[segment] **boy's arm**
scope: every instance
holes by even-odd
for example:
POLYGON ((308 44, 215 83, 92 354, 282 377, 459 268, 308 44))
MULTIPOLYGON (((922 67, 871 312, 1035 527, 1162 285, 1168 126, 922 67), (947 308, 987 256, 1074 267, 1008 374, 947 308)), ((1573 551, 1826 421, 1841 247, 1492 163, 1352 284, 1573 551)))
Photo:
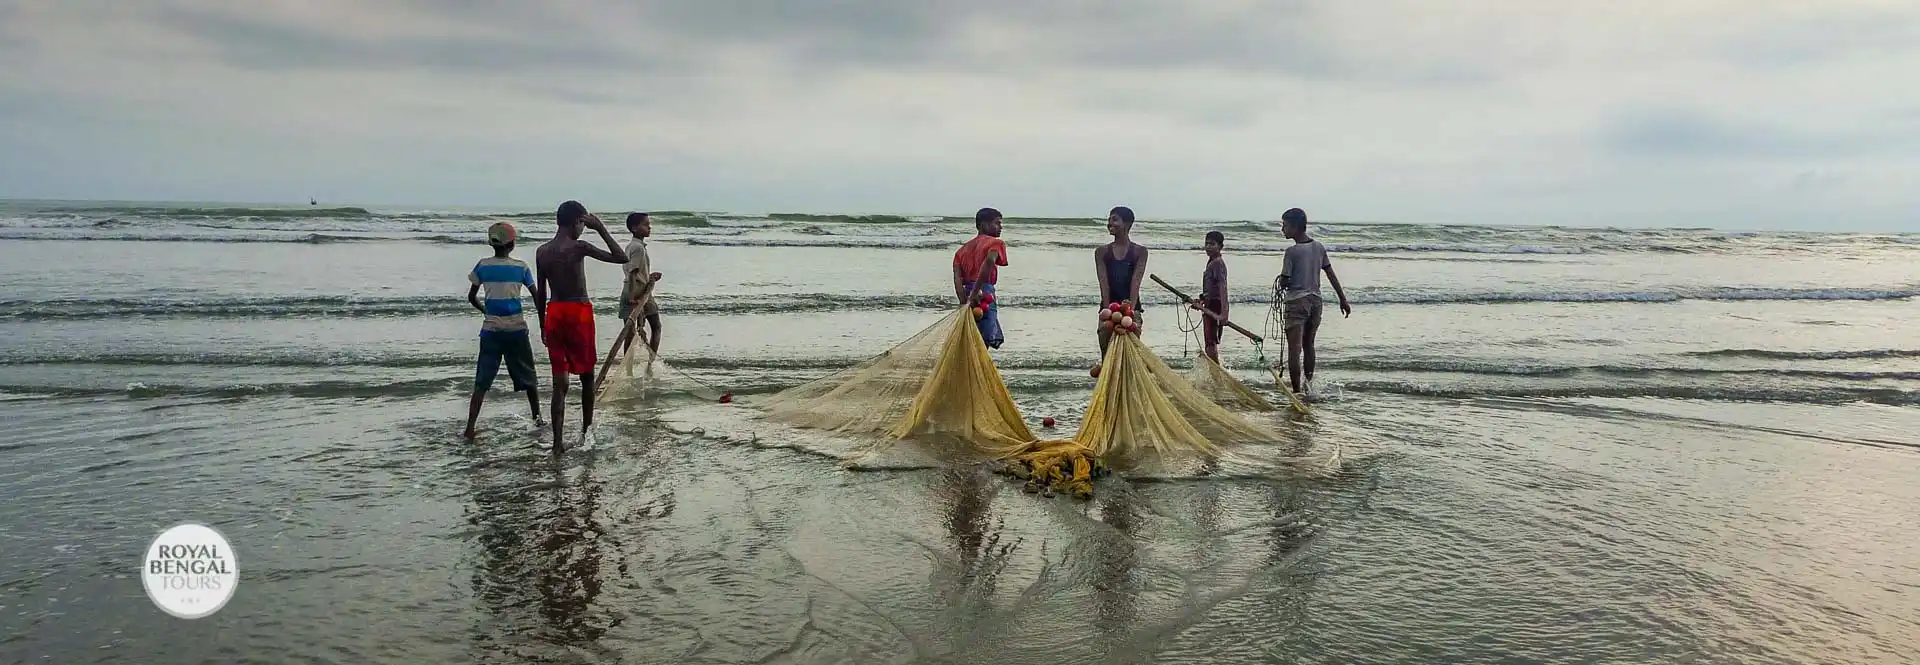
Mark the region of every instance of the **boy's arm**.
POLYGON ((546 296, 547 292, 547 280, 545 272, 541 272, 536 278, 536 285, 532 291, 536 312, 543 331, 544 329, 544 319, 547 300, 546 296))
POLYGON ((963 305, 967 303, 967 292, 962 270, 959 262, 957 258, 952 267, 953 279, 953 289, 956 296, 963 305))
MULTIPOLYGON (((1129 293, 1134 294, 1141 294, 1140 287, 1143 279, 1147 272, 1147 267, 1149 256, 1149 249, 1143 245, 1140 246, 1141 258, 1139 265, 1134 268, 1129 293)), ((1133 305, 1137 306, 1141 304, 1137 302, 1133 305)))
POLYGON ((606 244, 608 250, 604 251, 583 240, 579 241, 582 252, 604 262, 623 264, 628 263, 628 257, 619 247, 617 242, 596 215, 589 214, 586 221, 587 226, 595 230, 606 244))
POLYGON ((977 274, 981 276, 965 294, 962 299, 962 304, 970 304, 984 288, 985 277, 987 268, 993 265, 999 259, 999 250, 991 249, 983 259, 977 274))
POLYGON ((1108 283, 1108 278, 1102 258, 1104 247, 1095 249, 1093 255, 1100 293, 1101 301, 1101 306, 1104 307, 1112 301, 1110 297, 1110 287, 1108 283))
POLYGON ((469 303, 484 314, 485 310, 483 305, 479 300, 477 296, 481 286, 481 281, 477 272, 478 266, 475 269, 469 272, 470 289, 468 295, 468 299, 469 303))
POLYGON ((1215 278, 1213 286, 1214 298, 1218 303, 1219 309, 1217 313, 1222 322, 1229 321, 1230 297, 1225 267, 1223 263, 1220 272, 1215 278))
POLYGON ((600 230, 602 237, 610 249, 602 249, 584 240, 578 241, 580 250, 586 255, 607 263, 624 264, 628 262, 628 258, 624 252, 619 249, 615 240, 604 230, 600 230))
POLYGON ((1340 308, 1344 316, 1350 317, 1351 311, 1351 306, 1330 261, 1323 265, 1323 270, 1327 275, 1329 282, 1336 292, 1340 302, 1340 308))

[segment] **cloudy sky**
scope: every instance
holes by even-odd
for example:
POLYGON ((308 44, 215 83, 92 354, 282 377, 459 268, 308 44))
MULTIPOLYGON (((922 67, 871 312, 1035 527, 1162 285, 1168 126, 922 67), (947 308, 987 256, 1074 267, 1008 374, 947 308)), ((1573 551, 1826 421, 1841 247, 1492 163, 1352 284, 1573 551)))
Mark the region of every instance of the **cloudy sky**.
POLYGON ((1726 0, 1452 0, 1156 0, 682 0, 0 0, 0 197, 330 202, 546 207, 571 197, 597 208, 963 214, 987 204, 1020 216, 1096 216, 1121 203, 1149 218, 1271 218, 1296 205, 1325 220, 1920 231, 1920 6, 1913 2, 1726 0))

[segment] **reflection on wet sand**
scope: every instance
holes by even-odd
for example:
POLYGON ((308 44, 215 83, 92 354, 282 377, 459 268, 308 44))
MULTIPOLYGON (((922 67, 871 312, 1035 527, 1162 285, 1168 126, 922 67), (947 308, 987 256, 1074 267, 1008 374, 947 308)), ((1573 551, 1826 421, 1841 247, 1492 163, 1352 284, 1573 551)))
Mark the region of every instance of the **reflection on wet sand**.
POLYGON ((1093 563, 1092 595, 1096 620, 1095 633, 1102 636, 1102 642, 1115 645, 1128 643, 1136 621, 1138 596, 1141 590, 1136 574, 1140 555, 1135 532, 1137 518, 1132 487, 1117 487, 1100 498, 1097 510, 1099 521, 1110 528, 1097 530, 1089 534, 1093 541, 1091 551, 1096 559, 1093 563))
POLYGON ((592 454, 571 475, 548 454, 511 459, 474 459, 471 505, 467 521, 478 530, 473 542, 471 583, 484 616, 473 632, 475 645, 483 658, 505 654, 518 658, 546 649, 589 646, 621 622, 616 614, 595 607, 604 583, 602 571, 603 548, 613 543, 598 513, 602 486, 595 473, 592 454))

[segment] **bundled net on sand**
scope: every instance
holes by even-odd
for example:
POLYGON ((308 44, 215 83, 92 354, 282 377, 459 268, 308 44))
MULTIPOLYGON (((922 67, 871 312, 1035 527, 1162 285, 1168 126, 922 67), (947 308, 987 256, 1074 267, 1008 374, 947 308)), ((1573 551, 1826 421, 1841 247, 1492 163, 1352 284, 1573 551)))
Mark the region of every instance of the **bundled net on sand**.
POLYGON ((1028 491, 1049 493, 1062 491, 1090 498, 1093 478, 1110 466, 1126 469, 1178 460, 1213 458, 1228 444, 1279 441, 1278 433, 1250 422, 1220 406, 1156 356, 1137 338, 1137 328, 1123 329, 1112 340, 1081 427, 1072 439, 1040 440, 1033 435, 1007 391, 967 308, 959 310, 881 355, 837 373, 781 392, 761 403, 767 419, 793 426, 851 434, 877 435, 896 440, 927 434, 962 443, 966 456, 1006 461, 1003 471, 1029 480, 1028 491))
POLYGON ((1028 491, 1066 491, 1083 498, 1091 495, 1090 479, 1109 465, 1122 470, 1172 465, 1182 461, 1217 458, 1228 445, 1281 441, 1280 433, 1256 424, 1226 409, 1165 363, 1139 339, 1137 325, 1116 325, 1081 427, 1071 440, 1033 441, 1015 448, 996 451, 1001 458, 1016 462, 1005 469, 1011 474, 1029 479, 1028 491))

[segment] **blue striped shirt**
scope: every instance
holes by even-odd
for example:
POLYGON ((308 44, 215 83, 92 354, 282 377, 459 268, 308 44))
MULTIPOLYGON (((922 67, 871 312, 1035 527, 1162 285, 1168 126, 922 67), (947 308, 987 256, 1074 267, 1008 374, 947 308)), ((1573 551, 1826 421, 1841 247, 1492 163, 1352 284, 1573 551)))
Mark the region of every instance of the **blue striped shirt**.
POLYGON ((511 258, 489 257, 479 261, 469 275, 470 283, 481 286, 485 318, 482 331, 514 331, 526 329, 521 302, 521 287, 534 288, 532 272, 524 262, 511 258))

